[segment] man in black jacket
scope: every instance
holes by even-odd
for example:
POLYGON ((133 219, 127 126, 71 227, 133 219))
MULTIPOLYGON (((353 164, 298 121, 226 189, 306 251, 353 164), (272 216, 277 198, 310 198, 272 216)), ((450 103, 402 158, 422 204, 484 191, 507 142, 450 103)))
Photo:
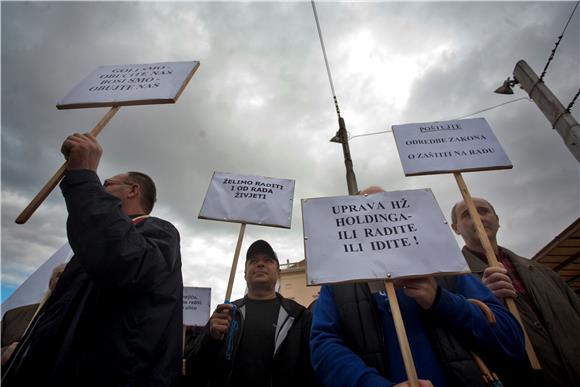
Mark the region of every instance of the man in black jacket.
POLYGON ((310 312, 292 300, 286 299, 276 292, 275 288, 280 272, 278 259, 273 249, 266 241, 258 240, 251 245, 246 253, 245 278, 247 283, 248 293, 244 298, 233 302, 218 305, 201 335, 196 340, 188 356, 186 386, 251 386, 255 387, 270 386, 276 387, 287 386, 296 386, 305 387, 317 384, 310 362, 309 340, 311 317, 310 312))
POLYGON ((178 232, 170 223, 148 215, 152 210, 156 195, 155 186, 149 177, 141 173, 131 172, 116 175, 101 184, 96 172, 103 149, 91 134, 74 134, 63 141, 62 152, 67 160, 67 170, 61 186, 68 210, 67 231, 70 244, 75 254, 67 266, 51 296, 32 323, 31 327, 18 346, 3 375, 2 386, 57 386, 62 387, 95 386, 172 386, 180 375, 182 313, 182 288, 181 263, 178 232))

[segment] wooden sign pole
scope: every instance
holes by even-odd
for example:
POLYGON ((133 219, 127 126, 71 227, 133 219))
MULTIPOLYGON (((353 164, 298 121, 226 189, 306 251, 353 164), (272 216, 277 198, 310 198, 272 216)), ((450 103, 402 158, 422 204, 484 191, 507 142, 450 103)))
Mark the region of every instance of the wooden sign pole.
MULTIPOLYGON (((66 170, 67 163, 65 162, 32 200, 28 206, 22 211, 15 221, 18 224, 25 224, 31 216, 53 190, 63 177, 66 170)), ((96 137, 108 123, 121 107, 119 106, 113 106, 89 133, 96 137)))
MULTIPOLYGON (((467 205, 470 216, 474 223, 479 237, 486 254, 489 266, 495 267, 500 266, 492 246, 486 233, 474 203, 463 178, 460 172, 454 172, 454 176, 464 200, 467 205)), ((505 298, 505 303, 509 310, 519 322, 524 333, 526 352, 530 361, 532 368, 538 370, 542 368, 539 362, 521 319, 521 317, 513 299, 511 298, 505 298)))
POLYGON ((418 379, 406 332, 403 322, 394 286, 392 280, 385 280, 385 286, 392 314, 401 351, 404 363, 408 381, 410 387, 419 387, 418 379))
POLYGON ((232 291, 239 255, 243 238, 245 231, 246 223, 241 223, 241 225, 238 239, 232 264, 225 298, 225 302, 229 304, 232 291))
POLYGON ((186 374, 186 360, 185 356, 186 338, 187 326, 185 325, 183 325, 182 332, 182 375, 185 376, 186 374))

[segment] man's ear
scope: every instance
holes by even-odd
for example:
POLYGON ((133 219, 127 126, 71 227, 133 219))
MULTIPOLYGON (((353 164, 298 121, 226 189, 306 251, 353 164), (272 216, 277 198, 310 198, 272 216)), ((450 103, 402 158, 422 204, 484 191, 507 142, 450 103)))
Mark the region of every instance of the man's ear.
POLYGON ((460 235, 458 230, 457 225, 456 223, 453 223, 452 222, 451 227, 457 235, 460 235))
POLYGON ((140 186, 137 184, 133 184, 130 191, 127 196, 129 197, 127 198, 133 198, 138 196, 139 194, 140 196, 140 186))

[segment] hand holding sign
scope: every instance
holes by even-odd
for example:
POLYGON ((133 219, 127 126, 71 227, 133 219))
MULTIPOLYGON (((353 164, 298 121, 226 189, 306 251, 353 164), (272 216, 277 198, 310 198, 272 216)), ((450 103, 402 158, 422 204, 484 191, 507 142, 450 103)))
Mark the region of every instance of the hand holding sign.
MULTIPOLYGON (((467 266, 435 200, 431 190, 416 190, 384 192, 377 186, 363 191, 364 196, 355 196, 309 199, 302 200, 306 257, 308 262, 308 283, 313 284, 374 279, 387 279, 385 286, 408 379, 411 386, 419 386, 415 368, 392 279, 404 277, 467 272, 467 266)), ((402 284, 410 287, 404 290, 426 310, 434 303, 437 287, 433 278, 407 280, 402 284)))
MULTIPOLYGON (((453 173, 465 202, 468 206, 470 215, 474 222, 490 266, 498 266, 498 262, 484 229, 466 185, 461 174, 462 171, 474 171, 504 169, 513 167, 509 159, 484 118, 451 121, 409 124, 392 126, 400 157, 406 176, 426 174, 453 173)), ((541 369, 533 348, 524 329, 527 353, 533 369, 541 369)), ((506 298, 505 302, 511 312, 521 322, 520 315, 512 298, 506 298)))
MULTIPOLYGON (((97 69, 70 91, 64 99, 57 104, 57 109, 68 109, 111 106, 111 108, 92 130, 90 134, 96 137, 119 110, 120 106, 168 103, 175 103, 199 66, 199 62, 182 62, 124 65, 102 66, 97 69)), ((25 223, 57 185, 62 178, 67 167, 66 162, 57 171, 14 221, 18 224, 25 223)))
POLYGON ((433 277, 423 277, 425 278, 402 279, 394 281, 395 285, 401 287, 406 295, 414 299, 424 310, 430 309, 434 302, 437 294, 437 283, 433 277))
POLYGON ((237 264, 245 230, 246 224, 253 224, 276 227, 290 228, 292 213, 292 204, 295 184, 294 180, 247 175, 239 175, 222 172, 214 172, 213 176, 201 209, 198 218, 240 223, 240 230, 229 277, 225 298, 226 302, 230 301, 237 264))
MULTIPOLYGON (((68 164, 65 162, 49 180, 39 192, 31 201, 27 207, 21 212, 15 221, 18 224, 24 224, 32 215, 56 186, 63 177, 68 164)), ((121 107, 115 106, 110 109, 90 132, 90 134, 96 137, 108 123, 121 107)))
POLYGON ((485 268, 482 279, 483 284, 491 290, 496 297, 500 299, 507 298, 513 298, 517 297, 517 294, 510 278, 508 275, 506 270, 500 261, 499 266, 485 268))
POLYGON ((63 143, 61 148, 61 152, 64 156, 67 162, 67 170, 73 170, 82 169, 91 170, 96 172, 103 151, 102 148, 94 136, 89 133, 82 134, 76 133, 75 134, 68 136, 63 143))
POLYGON ((232 314, 233 304, 219 304, 214 312, 210 318, 209 325, 209 330, 211 338, 215 340, 223 340, 228 332, 232 319, 232 314))

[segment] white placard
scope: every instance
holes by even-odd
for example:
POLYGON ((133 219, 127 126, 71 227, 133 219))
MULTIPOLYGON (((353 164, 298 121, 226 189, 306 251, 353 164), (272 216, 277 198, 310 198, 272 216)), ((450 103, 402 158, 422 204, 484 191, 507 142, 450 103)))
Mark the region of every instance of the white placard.
POLYGON ((302 200, 305 248, 307 263, 308 285, 361 280, 366 280, 469 272, 468 266, 446 221, 430 189, 385 192, 366 196, 349 196, 307 199, 302 200))
POLYGON ((1 313, 2 315, 9 310, 22 306, 39 303, 43 298, 48 289, 49 280, 55 267, 61 264, 68 262, 74 254, 68 242, 66 242, 17 288, 1 305, 1 313))
POLYGON ((145 64, 133 64, 100 66, 87 77, 73 88, 57 105, 57 109, 66 109, 96 107, 175 103, 181 93, 199 66, 199 61, 169 62, 145 64))
POLYGON ((291 227, 292 208, 295 180, 281 179, 258 176, 240 175, 216 171, 212 178, 204 201, 198 217, 202 219, 209 219, 232 222, 287 228, 291 227))
POLYGON ((514 167, 484 118, 462 120, 394 125, 392 127, 403 169, 406 176, 483 170, 500 169, 508 169, 514 167))
POLYGON ((190 326, 205 326, 209 319, 210 315, 211 288, 195 287, 183 287, 183 325, 190 326))

